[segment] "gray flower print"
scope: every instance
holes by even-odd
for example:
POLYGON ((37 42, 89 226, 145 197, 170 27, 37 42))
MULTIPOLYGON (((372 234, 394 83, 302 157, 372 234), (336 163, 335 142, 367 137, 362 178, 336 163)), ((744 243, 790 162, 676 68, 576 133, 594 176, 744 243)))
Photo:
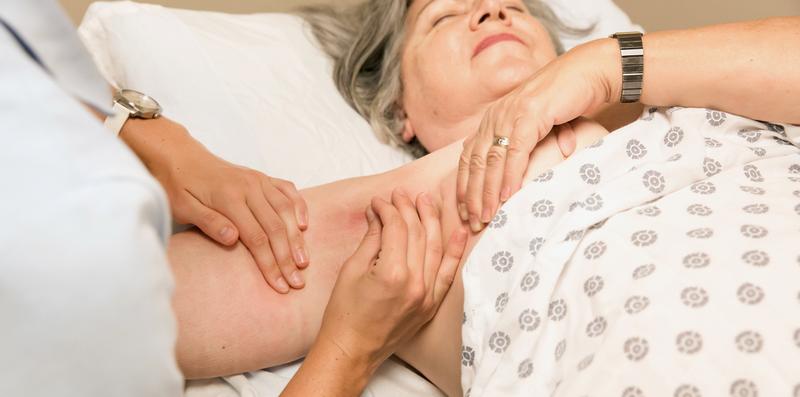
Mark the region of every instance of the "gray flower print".
POLYGON ((765 266, 769 263, 770 259, 769 255, 766 252, 758 250, 752 250, 744 253, 742 256, 743 261, 748 264, 759 267, 765 266))
POLYGON ((508 217, 505 211, 501 209, 498 212, 493 219, 489 225, 489 227, 494 229, 498 229, 502 227, 507 223, 508 219, 508 217))
POLYGON ((546 199, 542 199, 534 203, 531 210, 534 217, 541 218, 546 218, 552 216, 554 212, 555 208, 552 202, 546 199))
POLYGON ((765 237, 769 233, 766 229, 762 227, 753 225, 744 225, 740 228, 741 234, 745 237, 757 239, 765 237))
POLYGON ((745 140, 750 143, 754 143, 760 139, 761 135, 760 129, 751 127, 744 129, 740 130, 737 135, 745 140))
POLYGON ((655 231, 649 230, 642 230, 634 233, 631 237, 631 241, 635 246, 642 247, 650 246, 656 242, 658 238, 658 236, 655 231))
POLYGON ((648 307, 650 302, 649 298, 642 296, 632 296, 626 301, 625 306, 625 311, 629 314, 633 315, 639 313, 648 307))
POLYGON ((599 168, 593 164, 586 164, 581 167, 579 172, 581 177, 583 181, 589 184, 595 185, 599 183, 601 179, 601 174, 599 168))
POLYGON ((536 177, 536 178, 532 180, 532 182, 536 182, 538 183, 550 181, 553 178, 554 172, 552 169, 550 169, 536 177))
POLYGON ((692 204, 694 205, 690 205, 687 209, 687 211, 690 215, 705 216, 710 216, 713 212, 710 208, 704 205, 700 204, 692 204))
POLYGON ((682 157, 682 155, 680 153, 676 153, 668 158, 667 161, 670 162, 675 162, 681 159, 682 157))
POLYGON ((605 219, 601 221, 596 223, 591 226, 590 226, 588 230, 597 230, 603 227, 605 224, 607 220, 608 219, 605 219))
POLYGON ((465 367, 472 367, 474 364, 475 354, 474 349, 468 346, 462 346, 461 355, 461 365, 465 367))
POLYGON ((662 174, 658 171, 650 170, 644 174, 642 179, 643 185, 653 193, 659 193, 663 192, 666 186, 666 181, 662 174))
POLYGON ((789 173, 794 174, 800 174, 800 164, 794 164, 789 167, 789 173))
POLYGON ((667 133, 664 138, 664 144, 668 147, 674 147, 678 145, 682 140, 684 136, 683 130, 679 127, 672 127, 667 133))
POLYGON ((505 273, 509 271, 513 266, 514 262, 514 258, 509 251, 500 251, 495 254, 492 259, 492 265, 496 271, 505 273))
POLYGON ((763 204, 751 204, 753 205, 748 205, 744 207, 743 206, 743 211, 750 214, 763 214, 769 211, 769 207, 767 205, 763 204))
POLYGON ((713 194, 716 190, 715 185, 711 182, 705 181, 707 182, 701 182, 691 185, 691 191, 696 194, 705 195, 713 194))
POLYGON ((800 348, 800 329, 797 329, 794 334, 794 340, 796 345, 800 348))
POLYGON ((795 211, 799 216, 800 214, 800 205, 799 203, 796 207, 795 205, 795 211))
POLYGON ((701 335, 699 333, 692 331, 686 331, 678 335, 676 339, 676 343, 678 351, 685 354, 694 354, 701 350, 703 344, 701 335))
POLYGON ((566 348, 566 340, 562 339, 557 345, 554 353, 556 361, 560 360, 565 352, 566 348))
POLYGON ((588 337, 596 337, 602 334, 605 330, 607 326, 607 321, 602 317, 597 317, 589 323, 586 327, 586 333, 588 337))
POLYGON ((782 125, 770 123, 768 122, 761 122, 766 126, 768 130, 779 134, 780 135, 784 137, 787 137, 785 130, 785 129, 782 125))
POLYGON ((581 202, 580 201, 576 201, 576 202, 571 203, 568 208, 568 211, 571 212, 578 208, 583 208, 584 204, 581 202))
POLYGON ((606 251, 607 247, 605 243, 601 241, 597 241, 590 244, 584 251, 584 255, 588 260, 596 259, 603 255, 606 251))
POLYGON ((723 112, 708 110, 706 116, 707 120, 709 124, 715 127, 722 125, 726 121, 727 115, 723 112))
POLYGON ((641 143, 637 140, 633 139, 628 142, 626 149, 626 153, 631 159, 635 160, 640 159, 647 154, 647 148, 641 143))
POLYGON ((659 207, 652 205, 654 206, 643 207, 645 208, 641 208, 636 212, 640 215, 648 216, 651 217, 655 217, 661 215, 661 211, 659 207))
POLYGON ((754 285, 750 283, 744 283, 737 291, 737 297, 742 303, 750 305, 754 305, 760 303, 764 298, 764 292, 762 288, 754 285))
POLYGON ((624 390, 621 396, 622 397, 645 397, 645 396, 642 390, 637 387, 630 386, 624 390))
POLYGON ((756 386, 752 381, 743 379, 739 379, 732 383, 730 390, 730 397, 758 397, 758 390, 756 386))
POLYGON ((794 191, 793 194, 795 197, 800 198, 800 190, 796 191, 794 191))
POLYGON ((639 361, 644 358, 647 354, 649 350, 649 344, 646 339, 638 337, 632 337, 627 340, 624 344, 624 352, 627 358, 632 361, 639 361))
POLYGON ((520 315, 518 320, 519 320, 520 329, 524 331, 534 331, 540 324, 540 319, 539 315, 535 310, 531 309, 525 309, 520 315))
POLYGON ((758 187, 744 186, 740 186, 740 189, 745 192, 748 193, 756 195, 763 195, 767 192, 763 189, 758 187))
POLYGON ((577 367, 579 371, 581 371, 587 368, 592 362, 594 358, 594 354, 590 354, 580 361, 577 367))
POLYGON ((568 233, 565 237, 564 241, 576 241, 581 240, 584 234, 584 230, 575 230, 568 232, 568 233))
POLYGON ((553 321, 558 321, 563 319, 566 315, 567 311, 567 307, 566 303, 562 298, 557 300, 553 301, 549 304, 548 313, 548 317, 553 321))
POLYGON ((531 272, 526 273, 523 278, 520 284, 522 291, 526 292, 531 291, 539 285, 540 277, 537 272, 533 271, 529 271, 531 272))
POLYGON ((533 364, 531 360, 529 359, 524 359, 526 360, 522 361, 518 367, 518 376, 520 379, 524 379, 530 376, 533 372, 533 364))
POLYGON ((737 349, 742 352, 749 353, 756 353, 762 350, 763 344, 763 337, 759 333, 752 331, 745 331, 736 336, 736 341, 737 349))
POLYGON ((593 193, 588 197, 584 200, 583 204, 585 209, 589 211, 596 211, 603 207, 603 200, 601 196, 595 193, 593 193))
POLYGON ((652 274, 655 270, 655 265, 653 264, 646 264, 648 265, 643 265, 638 267, 634 270, 633 275, 632 275, 634 279, 641 279, 646 277, 652 274))
POLYGON ((508 302, 509 298, 509 297, 508 293, 504 292, 503 292, 496 298, 495 305, 495 309, 497 313, 502 313, 504 310, 508 302))
POLYGON ((589 149, 598 148, 602 146, 604 142, 604 139, 601 138, 594 143, 588 147, 589 149))
POLYGON ((743 169, 745 177, 754 182, 763 182, 764 179, 759 169, 755 165, 749 164, 745 165, 743 169))
POLYGON ((699 390, 696 386, 685 384, 678 387, 674 392, 673 397, 703 397, 699 390))
POLYGON ((703 239, 707 239, 712 237, 714 233, 712 229, 708 228, 701 228, 697 229, 694 229, 688 232, 687 231, 687 236, 692 238, 703 239))
POLYGON ((545 241, 544 238, 540 237, 536 237, 531 240, 529 244, 529 251, 534 258, 535 258, 538 253, 543 245, 545 241))
POLYGON ((713 148, 718 148, 722 146, 722 143, 716 140, 711 138, 705 137, 704 139, 706 147, 713 148))
POLYGON ((585 281, 584 286, 584 290, 587 296, 591 297, 601 291, 604 286, 604 280, 599 276, 593 276, 585 281))
POLYGON ((692 253, 684 257, 683 263, 685 267, 694 269, 707 267, 710 263, 710 258, 707 253, 699 252, 695 252, 697 253, 692 253))
POLYGON ((685 305, 692 308, 697 308, 705 306, 708 303, 709 299, 708 293, 702 288, 698 287, 687 287, 682 291, 681 295, 681 299, 684 304, 685 305))
POLYGON ((471 388, 469 389, 465 392, 464 397, 471 397, 471 388))
POLYGON ((510 337, 505 333, 501 331, 497 331, 492 334, 489 341, 489 345, 490 349, 496 353, 503 353, 507 349, 511 342, 510 337))
POLYGON ((748 149, 752 151, 756 156, 762 157, 766 155, 766 151, 764 148, 758 147, 749 147, 748 149))
POLYGON ((717 174, 722 171, 722 165, 719 161, 709 158, 705 158, 703 164, 703 169, 706 176, 710 177, 717 174))
POLYGON ((658 108, 652 107, 648 108, 641 118, 641 120, 646 121, 652 121, 654 117, 654 115, 658 110, 658 108))

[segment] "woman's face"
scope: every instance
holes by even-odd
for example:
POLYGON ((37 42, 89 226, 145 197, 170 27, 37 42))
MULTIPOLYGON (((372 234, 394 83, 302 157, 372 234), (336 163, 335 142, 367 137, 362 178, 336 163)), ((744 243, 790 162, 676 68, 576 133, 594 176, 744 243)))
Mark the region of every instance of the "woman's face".
POLYGON ((415 136, 430 151, 434 151, 476 131, 487 106, 511 91, 540 68, 556 57, 554 46, 546 29, 530 14, 521 0, 414 0, 409 8, 406 21, 406 33, 402 57, 403 107, 407 117, 403 138, 409 140, 415 136))

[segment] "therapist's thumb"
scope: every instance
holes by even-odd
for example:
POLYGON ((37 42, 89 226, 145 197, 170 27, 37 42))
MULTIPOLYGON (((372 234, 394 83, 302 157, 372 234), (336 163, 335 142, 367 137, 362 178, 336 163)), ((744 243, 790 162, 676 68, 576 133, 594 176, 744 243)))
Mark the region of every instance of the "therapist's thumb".
POLYGON ((370 206, 368 206, 366 210, 366 215, 368 224, 368 228, 360 244, 352 258, 358 262, 366 264, 371 264, 373 260, 377 257, 381 247, 382 226, 379 219, 370 206))

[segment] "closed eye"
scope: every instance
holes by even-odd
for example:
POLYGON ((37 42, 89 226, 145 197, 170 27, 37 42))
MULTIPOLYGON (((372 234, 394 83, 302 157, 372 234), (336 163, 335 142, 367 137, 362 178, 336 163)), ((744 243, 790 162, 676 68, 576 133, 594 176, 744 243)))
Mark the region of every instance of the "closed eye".
POLYGON ((448 18, 453 17, 456 15, 454 14, 447 14, 435 20, 434 24, 433 22, 433 27, 435 27, 448 18))

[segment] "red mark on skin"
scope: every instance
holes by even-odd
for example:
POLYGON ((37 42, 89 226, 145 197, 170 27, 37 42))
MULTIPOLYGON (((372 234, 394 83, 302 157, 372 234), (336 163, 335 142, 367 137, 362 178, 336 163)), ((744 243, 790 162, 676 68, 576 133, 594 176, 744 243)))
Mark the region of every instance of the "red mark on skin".
POLYGON ((473 58, 479 54, 479 53, 493 45, 505 41, 515 41, 520 43, 524 45, 525 43, 518 37, 510 33, 502 33, 500 34, 492 35, 487 37, 480 42, 475 48, 473 54, 473 58))

